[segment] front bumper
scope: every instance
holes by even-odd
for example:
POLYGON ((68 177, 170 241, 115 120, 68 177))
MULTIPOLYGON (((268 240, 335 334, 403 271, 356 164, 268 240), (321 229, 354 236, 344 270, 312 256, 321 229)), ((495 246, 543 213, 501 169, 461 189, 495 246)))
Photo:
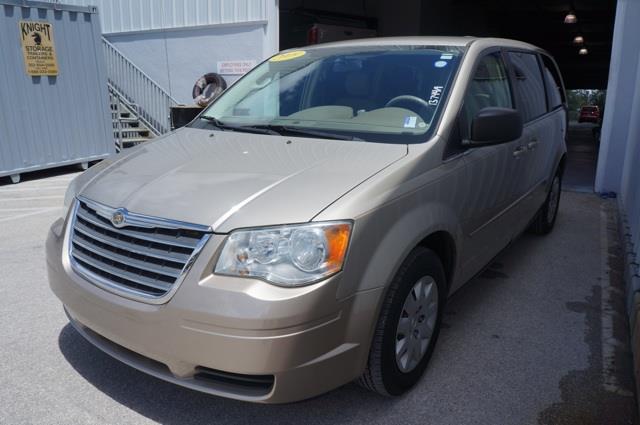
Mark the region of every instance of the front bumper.
POLYGON ((224 237, 216 234, 208 242, 174 296, 165 304, 153 305, 127 299, 101 289, 86 281, 71 269, 65 246, 64 223, 60 219, 51 228, 46 242, 48 275, 51 289, 63 303, 73 325, 86 339, 109 354, 134 367, 162 379, 207 393, 248 401, 271 403, 289 402, 308 398, 330 390, 348 382, 360 375, 366 363, 370 338, 382 289, 366 291, 340 300, 336 299, 340 274, 311 286, 299 288, 281 288, 256 280, 211 275, 213 258, 224 237))

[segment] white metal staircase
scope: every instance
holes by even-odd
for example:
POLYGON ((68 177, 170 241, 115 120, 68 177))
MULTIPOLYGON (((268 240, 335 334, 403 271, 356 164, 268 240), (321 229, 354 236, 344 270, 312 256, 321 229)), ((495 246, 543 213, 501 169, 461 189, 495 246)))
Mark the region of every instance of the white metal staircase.
POLYGON ((115 94, 110 86, 109 90, 110 108, 111 112, 114 137, 117 151, 142 143, 154 138, 158 134, 147 127, 139 118, 135 108, 123 101, 122 97, 115 94))
POLYGON ((105 59, 114 133, 114 139, 118 150, 148 141, 154 137, 170 131, 170 122, 169 118, 170 108, 178 103, 174 98, 127 58, 114 46, 103 37, 102 42, 105 59))

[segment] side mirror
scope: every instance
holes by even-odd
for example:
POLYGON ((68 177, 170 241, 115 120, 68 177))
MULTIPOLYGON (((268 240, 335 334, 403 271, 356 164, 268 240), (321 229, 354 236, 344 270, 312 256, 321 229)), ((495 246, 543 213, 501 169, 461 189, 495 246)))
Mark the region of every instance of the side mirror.
POLYGON ((517 110, 513 109, 497 107, 488 107, 480 110, 474 118, 471 124, 471 139, 467 143, 471 145, 483 145, 503 143, 517 139, 520 137, 523 131, 523 124, 521 116, 517 110))

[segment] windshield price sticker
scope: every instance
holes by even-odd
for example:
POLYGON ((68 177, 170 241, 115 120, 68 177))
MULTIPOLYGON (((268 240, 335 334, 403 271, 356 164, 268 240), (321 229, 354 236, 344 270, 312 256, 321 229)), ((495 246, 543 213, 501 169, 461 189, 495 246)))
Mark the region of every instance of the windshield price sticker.
POLYGON ((58 75, 58 68, 53 36, 53 28, 52 23, 36 21, 19 21, 19 25, 20 37, 26 70, 27 74, 33 76, 41 76, 48 75, 53 76, 58 75))
POLYGON ((286 61, 298 58, 305 55, 307 51, 303 51, 299 50, 300 51, 294 51, 283 53, 276 55, 269 59, 270 62, 277 62, 286 61))
POLYGON ((406 128, 416 128, 417 118, 416 116, 406 116, 404 120, 404 125, 402 125, 406 128))

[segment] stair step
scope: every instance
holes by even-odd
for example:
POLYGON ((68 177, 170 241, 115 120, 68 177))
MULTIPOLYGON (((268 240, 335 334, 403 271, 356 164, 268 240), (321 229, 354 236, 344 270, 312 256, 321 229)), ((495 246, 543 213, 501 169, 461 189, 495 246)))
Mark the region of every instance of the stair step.
POLYGON ((119 127, 114 125, 113 128, 114 132, 120 130, 124 132, 149 132, 149 129, 145 127, 140 127, 123 125, 119 127))
POLYGON ((135 123, 139 123, 140 121, 138 118, 132 117, 118 118, 117 116, 113 116, 112 119, 113 122, 130 123, 128 124, 135 123))
POLYGON ((151 140, 154 138, 146 137, 131 137, 129 138, 123 139, 123 141, 136 142, 141 142, 151 140))
POLYGON ((120 117, 119 121, 125 123, 139 123, 139 119, 134 117, 129 117, 123 118, 125 117, 120 117))
POLYGON ((148 131, 149 129, 136 123, 121 123, 113 122, 113 127, 114 131, 118 129, 126 130, 131 131, 148 131))
POLYGON ((122 142, 123 147, 125 148, 134 146, 153 140, 152 138, 133 138, 129 139, 123 139, 122 142))
MULTIPOLYGON (((128 134, 123 134, 122 137, 123 141, 125 139, 148 139, 153 138, 153 135, 147 135, 130 133, 128 134)), ((116 133, 115 135, 114 133, 114 137, 117 137, 116 133)))
POLYGON ((113 131, 114 135, 118 135, 119 131, 123 136, 124 137, 128 137, 135 136, 146 137, 153 136, 153 135, 148 129, 144 128, 134 128, 126 129, 128 128, 116 129, 114 127, 113 131))
POLYGON ((120 97, 110 91, 110 105, 114 138, 118 149, 118 143, 121 142, 123 148, 134 146, 138 144, 146 142, 155 138, 155 133, 148 128, 138 117, 137 108, 129 105, 126 101, 120 101, 120 97))

